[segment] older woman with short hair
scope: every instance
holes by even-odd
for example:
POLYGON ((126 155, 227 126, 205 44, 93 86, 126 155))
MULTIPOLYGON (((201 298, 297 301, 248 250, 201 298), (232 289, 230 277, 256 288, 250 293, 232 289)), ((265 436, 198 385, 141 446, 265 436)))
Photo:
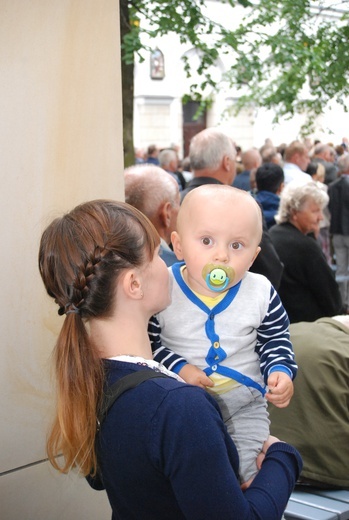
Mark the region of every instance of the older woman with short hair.
POLYGON ((338 286, 333 272, 328 264, 319 244, 314 237, 318 236, 323 215, 322 211, 328 202, 328 195, 318 187, 314 180, 304 184, 289 183, 281 194, 279 210, 275 218, 277 224, 270 229, 270 235, 275 248, 284 265, 284 269, 280 286, 278 291, 291 323, 303 321, 313 321, 322 317, 328 317, 343 313, 342 302, 338 286))

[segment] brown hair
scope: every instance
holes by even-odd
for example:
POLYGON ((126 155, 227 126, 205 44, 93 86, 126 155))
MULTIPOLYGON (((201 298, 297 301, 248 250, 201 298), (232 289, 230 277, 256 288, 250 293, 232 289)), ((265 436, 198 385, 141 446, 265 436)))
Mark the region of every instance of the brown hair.
POLYGON ((142 266, 145 262, 150 261, 159 242, 159 238, 153 226, 141 212, 125 203, 103 200, 97 200, 79 205, 63 217, 55 219, 43 232, 39 250, 39 270, 47 292, 59 306, 59 315, 67 314, 55 347, 55 368, 57 383, 57 407, 56 416, 47 443, 47 452, 50 461, 55 468, 65 473, 75 466, 85 475, 89 474, 92 468, 96 468, 96 456, 94 446, 96 430, 96 413, 102 395, 104 380, 103 364, 94 345, 90 341, 85 322, 92 318, 105 318, 111 315, 115 305, 115 286, 120 275, 125 269, 142 266), (65 462, 60 466, 55 458, 61 452, 65 462))
POLYGON ((290 143, 286 148, 284 154, 284 158, 285 162, 287 162, 291 160, 294 156, 294 155, 298 154, 302 155, 308 153, 306 148, 304 144, 302 142, 295 140, 290 143))

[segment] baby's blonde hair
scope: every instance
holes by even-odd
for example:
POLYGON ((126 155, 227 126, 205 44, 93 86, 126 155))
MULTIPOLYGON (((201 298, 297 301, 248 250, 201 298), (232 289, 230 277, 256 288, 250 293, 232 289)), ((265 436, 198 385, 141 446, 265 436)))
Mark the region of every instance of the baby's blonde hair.
POLYGON ((185 197, 180 208, 177 220, 177 230, 179 234, 183 228, 184 230, 187 223, 185 214, 191 203, 201 195, 205 199, 205 203, 209 203, 210 200, 218 200, 221 196, 222 200, 230 199, 232 205, 234 204, 234 200, 245 199, 247 204, 251 203, 251 208, 255 206, 258 222, 256 231, 259 235, 259 241, 261 240, 263 231, 263 220, 261 208, 249 192, 228 185, 216 184, 205 184, 190 191, 185 197))

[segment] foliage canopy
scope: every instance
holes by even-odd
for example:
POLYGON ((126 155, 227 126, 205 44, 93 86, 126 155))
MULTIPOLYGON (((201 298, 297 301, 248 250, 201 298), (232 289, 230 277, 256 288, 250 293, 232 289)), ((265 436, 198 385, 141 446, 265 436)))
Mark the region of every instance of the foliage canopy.
MULTIPOLYGON (((202 83, 192 85, 190 95, 197 98, 209 86, 213 92, 224 84, 239 90, 237 110, 249 106, 273 109, 276 121, 281 117, 291 117, 297 113, 308 113, 308 124, 317 115, 321 114, 328 103, 335 99, 347 111, 345 99, 349 94, 349 23, 348 0, 322 0, 316 2, 308 0, 224 0, 232 15, 227 17, 226 26, 207 17, 205 7, 213 0, 121 0, 121 4, 127 3, 129 12, 129 26, 123 37, 123 57, 126 63, 132 63, 135 54, 142 60, 145 47, 142 43, 142 35, 146 34, 152 38, 172 33, 177 35, 180 42, 196 49, 200 58, 197 71, 202 83), (218 84, 211 78, 209 69, 221 55, 227 55, 233 64, 218 84), (233 29, 229 29, 236 8, 244 10, 241 23, 233 29)), ((184 67, 189 77, 192 65, 185 58, 184 67)))

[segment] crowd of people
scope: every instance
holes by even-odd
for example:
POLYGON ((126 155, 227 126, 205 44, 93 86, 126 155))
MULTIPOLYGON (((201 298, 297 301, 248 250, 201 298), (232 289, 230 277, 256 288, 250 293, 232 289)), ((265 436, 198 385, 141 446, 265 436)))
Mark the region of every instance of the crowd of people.
MULTIPOLYGON (((349 308, 349 256, 348 237, 348 205, 346 197, 348 182, 349 159, 347 138, 343 138, 342 143, 337 146, 329 143, 294 140, 290 143, 276 147, 268 140, 262 148, 254 153, 259 152, 262 166, 250 170, 250 185, 247 189, 253 194, 260 203, 269 227, 285 222, 285 215, 278 214, 280 205, 288 206, 292 214, 286 218, 292 218, 292 229, 297 228, 307 238, 315 238, 321 248, 322 254, 315 270, 311 268, 313 255, 309 255, 306 268, 299 274, 303 280, 297 279, 294 267, 300 268, 302 261, 300 252, 294 253, 286 246, 287 254, 285 256, 286 237, 281 245, 279 233, 286 229, 286 225, 275 229, 271 233, 272 239, 281 260, 285 264, 281 291, 290 301, 296 285, 304 285, 304 277, 310 284, 311 277, 320 275, 312 291, 314 302, 311 308, 316 307, 315 301, 317 292, 316 287, 320 284, 325 291, 321 299, 325 301, 322 312, 318 310, 313 316, 303 312, 302 307, 306 305, 306 299, 301 303, 302 294, 297 291, 293 295, 296 299, 291 306, 300 310, 293 319, 293 311, 285 304, 292 321, 309 320, 334 315, 349 308), (304 207, 313 204, 314 223, 310 221, 310 210, 308 224, 313 229, 299 229, 293 218, 297 210, 299 216, 305 216, 304 207), (298 187, 295 191, 295 186, 309 183, 310 180, 315 181, 316 186, 324 195, 316 195, 317 203, 306 192, 306 188, 298 187), (337 284, 333 285, 331 273, 324 265, 323 256, 336 277, 337 284), (274 172, 275 182, 272 175, 265 174, 265 165, 274 172), (342 307, 340 306, 337 285, 339 286, 342 307), (327 272, 325 279, 322 279, 321 272, 327 272), (289 257, 296 256, 294 263, 289 257), (297 207, 292 207, 292 200, 297 207)), ((302 239, 296 231, 294 238, 302 239)), ((232 185, 237 185, 238 175, 232 185)), ((304 245, 310 245, 310 241, 304 241, 304 245)))
POLYGON ((300 140, 276 147, 268 139, 260 149, 243 150, 218 128, 207 128, 191 138, 188 158, 181 159, 176 145, 161 150, 152 143, 146 153, 135 150, 135 164, 125 169, 125 202, 98 200, 83 203, 48 225, 42 235, 39 251, 39 270, 48 295, 55 300, 64 319, 55 350, 57 389, 57 411, 47 442, 48 458, 56 469, 65 473, 76 467, 96 490, 106 489, 114 519, 181 519, 226 518, 280 520, 296 483, 349 488, 347 447, 349 378, 348 254, 349 244, 349 159, 347 139, 337 146, 300 140), (161 373, 163 378, 150 378, 120 394, 101 424, 98 420, 100 409, 115 383, 143 371, 161 373))
MULTIPOLYGON (((238 144, 233 143, 235 150, 235 172, 232 182, 221 169, 215 168, 203 156, 208 154, 200 143, 206 133, 206 150, 212 150, 216 132, 210 134, 205 131, 194 137, 189 156, 181 160, 179 154, 178 146, 173 145, 161 150, 155 145, 150 145, 140 160, 135 161, 139 164, 156 164, 175 178, 179 187, 181 201, 190 190, 213 179, 221 184, 228 184, 251 193, 259 203, 263 211, 264 225, 268 231, 262 235, 265 242, 271 240, 274 249, 283 265, 283 275, 279 274, 274 264, 268 275, 277 290, 281 286, 281 293, 289 294, 283 298, 294 301, 292 307, 299 307, 299 312, 294 313, 287 302, 286 307, 292 321, 315 319, 325 316, 333 315, 349 310, 349 228, 348 218, 349 180, 349 142, 345 137, 339 145, 306 139, 293 141, 274 146, 270 139, 266 139, 262 147, 243 150, 238 144), (298 252, 290 255, 296 259, 297 270, 288 253, 286 260, 282 245, 276 235, 287 228, 284 217, 278 214, 281 200, 298 197, 297 212, 302 207, 298 216, 305 216, 304 206, 314 203, 314 196, 309 197, 302 187, 289 197, 289 189, 293 189, 296 184, 306 184, 311 180, 315 181, 317 188, 325 194, 317 196, 317 205, 318 213, 315 222, 307 224, 313 229, 299 229, 292 214, 287 217, 293 220, 291 226, 304 235, 304 241, 296 231, 295 237, 311 248, 307 252, 312 251, 313 245, 306 239, 314 238, 319 245, 323 254, 317 250, 317 269, 312 269, 312 261, 307 262, 306 267, 297 279, 296 274, 300 269, 302 255, 298 252), (297 291, 304 282, 304 278, 308 280, 307 298, 301 303, 304 293, 297 291), (315 303, 309 306, 308 313, 302 314, 309 296, 315 303), (324 291, 321 300, 326 303, 318 303, 319 283, 324 291), (318 275, 317 287, 311 288, 311 280, 318 275), (281 224, 281 219, 283 225, 273 230, 269 237, 269 231, 273 226, 281 224), (324 265, 323 256, 324 255, 330 270, 324 265), (323 310, 312 309, 321 305, 323 310), (199 146, 195 146, 195 141, 199 141, 199 146), (336 285, 332 283, 335 275, 336 285), (291 183, 291 188, 284 190, 291 183)), ((261 244, 263 252, 257 261, 257 269, 265 251, 265 245, 261 244)), ((290 207, 293 214, 296 208, 290 207)))

